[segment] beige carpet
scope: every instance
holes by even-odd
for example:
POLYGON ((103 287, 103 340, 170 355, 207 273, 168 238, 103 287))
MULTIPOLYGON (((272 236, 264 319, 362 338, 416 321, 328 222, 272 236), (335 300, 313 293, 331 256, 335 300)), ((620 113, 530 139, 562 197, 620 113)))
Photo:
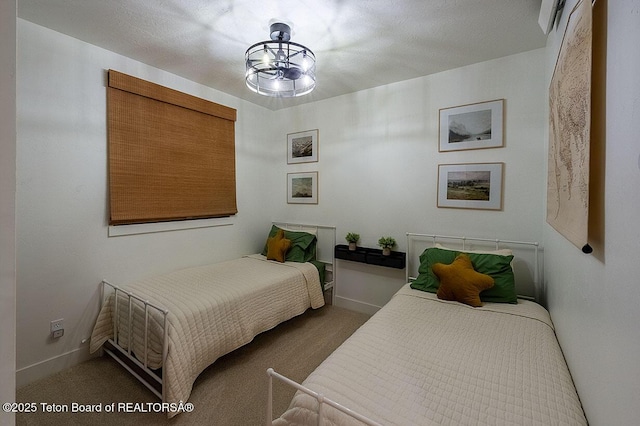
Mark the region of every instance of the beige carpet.
MULTIPOLYGON (((18 402, 37 402, 38 413, 16 415, 16 425, 23 425, 229 425, 248 426, 264 424, 266 416, 267 392, 267 380, 266 369, 270 367, 299 383, 370 316, 329 305, 317 310, 312 310, 256 337, 253 342, 220 359, 202 373, 195 383, 189 402, 195 406, 191 413, 183 413, 169 420, 164 413, 121 412, 117 413, 105 413, 105 405, 115 403, 153 403, 159 401, 154 395, 109 357, 96 358, 67 370, 26 386, 17 391, 18 402), (41 403, 71 409, 73 404, 101 404, 102 413, 44 413, 41 403)), ((274 416, 281 414, 287 407, 294 393, 292 389, 274 379, 274 416)))

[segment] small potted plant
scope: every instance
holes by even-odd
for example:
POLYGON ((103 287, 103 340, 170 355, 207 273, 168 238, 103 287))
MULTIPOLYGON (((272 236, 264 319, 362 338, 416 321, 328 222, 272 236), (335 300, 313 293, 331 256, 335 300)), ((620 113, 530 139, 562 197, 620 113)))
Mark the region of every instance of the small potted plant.
POLYGON ((348 232, 345 238, 346 240, 349 244, 349 250, 351 251, 355 251, 357 247, 357 243, 360 239, 360 235, 356 233, 348 232))
POLYGON ((386 256, 390 255, 391 254, 391 250, 396 244, 396 240, 392 237, 382 237, 378 240, 378 244, 382 249, 382 254, 386 256))

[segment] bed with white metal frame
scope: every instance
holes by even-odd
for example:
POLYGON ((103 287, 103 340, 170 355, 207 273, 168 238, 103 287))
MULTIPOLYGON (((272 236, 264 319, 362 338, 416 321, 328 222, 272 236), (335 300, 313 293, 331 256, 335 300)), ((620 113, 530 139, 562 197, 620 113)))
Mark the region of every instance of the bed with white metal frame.
MULTIPOLYGON (((301 385, 276 372, 271 368, 267 370, 268 382, 268 400, 266 418, 266 425, 286 425, 293 418, 298 425, 327 424, 364 424, 374 426, 382 426, 380 422, 370 417, 383 418, 380 412, 373 414, 366 412, 357 412, 327 397, 325 392, 317 392, 306 385, 310 378, 327 372, 327 368, 321 369, 326 362, 315 371, 322 370, 322 373, 314 373, 301 385), (295 388, 297 392, 290 407, 281 418, 273 420, 272 403, 272 387, 273 377, 295 388), (315 400, 316 413, 310 413, 314 410, 308 409, 310 400, 315 400), (326 421, 325 412, 329 410, 333 410, 333 417, 326 421), (306 399, 307 406, 297 404, 303 402, 295 400, 301 396, 306 399), (285 419, 287 414, 292 415, 285 419)), ((525 293, 522 298, 526 299, 513 307, 524 305, 541 310, 543 321, 548 313, 540 306, 530 301, 541 295, 539 252, 539 244, 535 242, 449 236, 426 234, 407 233, 406 279, 408 284, 415 279, 420 262, 419 256, 425 248, 424 243, 434 246, 439 243, 456 250, 466 251, 510 248, 514 253, 514 260, 511 265, 516 279, 518 294, 525 293), (524 252, 525 256, 518 256, 524 252)), ((564 379, 562 386, 567 407, 558 407, 558 419, 554 418, 555 424, 562 424, 569 419, 568 424, 586 424, 586 420, 565 362, 553 331, 549 333, 546 329, 547 340, 551 340, 551 349, 561 359, 553 359, 554 368, 558 368, 564 379)), ((385 418, 385 425, 394 424, 432 424, 433 420, 416 414, 412 419, 410 415, 399 422, 385 418)), ((355 337, 351 337, 334 354, 342 351, 342 356, 334 359, 343 361, 358 353, 359 347, 350 342, 355 337)), ((473 419, 471 423, 492 424, 500 423, 509 424, 509 416, 502 419, 489 417, 473 419)), ((352 382, 346 388, 353 392, 369 392, 365 386, 352 382)), ((369 402, 371 407, 386 404, 386 396, 380 399, 379 395, 369 402)), ((336 369, 336 360, 331 360, 329 368, 336 369)), ((451 423, 465 423, 463 416, 451 423)), ((366 379, 362 380, 370 386, 373 383, 380 384, 376 381, 371 382, 366 379)), ((429 354, 429 348, 424 349, 425 359, 429 354)), ((408 285, 397 293, 407 292, 408 285)), ((516 316, 520 314, 515 311, 506 313, 516 316)), ((457 302, 442 302, 438 304, 457 304, 457 302)), ((340 365, 340 368, 349 369, 350 365, 340 365)), ((333 391, 328 384, 324 391, 333 391)), ((385 310, 384 306, 372 319, 385 310)), ((312 380, 313 386, 318 384, 319 380, 312 380)), ((549 317, 549 327, 554 330, 549 317)), ((371 358, 380 356, 374 353, 371 358)), ((450 419, 442 418, 445 423, 450 419)), ((385 395, 381 390, 377 393, 385 395)), ((479 308, 468 308, 472 310, 479 308)))
MULTIPOLYGON (((101 284, 101 310, 110 295, 113 295, 112 314, 112 330, 113 336, 108 338, 102 345, 102 349, 149 389, 153 393, 165 403, 175 401, 167 401, 167 385, 168 381, 166 368, 151 368, 149 347, 155 343, 156 349, 161 348, 161 360, 155 360, 155 364, 166 365, 169 348, 169 334, 168 319, 170 311, 160 304, 151 302, 144 295, 135 294, 127 289, 103 280, 101 284), (136 337, 133 316, 142 317, 143 324, 142 341, 143 353, 133 354, 133 345, 131 339, 136 337), (124 315, 127 319, 124 325, 120 324, 124 315), (155 337, 160 339, 160 342, 150 342, 155 337), (153 325, 154 331, 149 330, 153 325), (121 338, 122 333, 125 337, 121 338)), ((316 260, 325 264, 325 281, 322 288, 326 292, 334 287, 335 275, 333 249, 336 243, 335 226, 315 225, 285 222, 272 222, 277 226, 292 230, 311 232, 316 234, 316 260)), ((178 405, 177 410, 173 408, 167 410, 170 417, 181 411, 178 405)))

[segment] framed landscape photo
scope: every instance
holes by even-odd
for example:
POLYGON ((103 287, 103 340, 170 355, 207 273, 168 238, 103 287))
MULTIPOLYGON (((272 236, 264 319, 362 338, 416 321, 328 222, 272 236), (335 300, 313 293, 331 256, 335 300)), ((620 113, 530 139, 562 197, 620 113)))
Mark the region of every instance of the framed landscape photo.
POLYGON ((318 162, 318 129, 301 132, 288 134, 287 139, 288 150, 287 163, 290 164, 310 162, 318 162))
POLYGON ((318 172, 302 172, 298 173, 287 173, 287 203, 294 204, 318 204, 318 172))
POLYGON ((439 152, 476 149, 504 147, 503 128, 503 99, 448 108, 439 109, 439 152))
POLYGON ((503 175, 504 163, 470 163, 466 164, 442 164, 438 166, 438 190, 437 207, 495 210, 502 210, 502 203, 503 175))

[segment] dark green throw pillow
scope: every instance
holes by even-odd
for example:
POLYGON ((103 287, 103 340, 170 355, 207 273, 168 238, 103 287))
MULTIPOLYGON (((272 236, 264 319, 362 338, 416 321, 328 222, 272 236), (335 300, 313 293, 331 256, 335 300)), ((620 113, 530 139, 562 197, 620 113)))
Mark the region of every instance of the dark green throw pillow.
MULTIPOLYGON (((513 255, 505 255, 464 252, 470 258, 474 269, 479 272, 491 276, 494 280, 494 286, 480 293, 480 297, 483 302, 512 303, 517 304, 517 294, 515 288, 515 281, 511 263, 513 255)), ((433 293, 437 293, 440 283, 431 266, 436 263, 451 264, 459 254, 463 252, 432 247, 425 250, 420 257, 419 276, 411 283, 412 288, 433 293)))
MULTIPOLYGON (((296 231, 284 230, 284 237, 289 240, 291 240, 291 247, 286 254, 285 261, 300 262, 300 263, 315 260, 316 256, 316 245, 317 239, 315 235, 302 231, 296 231)), ((282 228, 272 225, 272 227, 267 238, 272 238, 282 228)), ((266 256, 268 248, 266 242, 262 254, 266 256)))
POLYGON ((456 251, 439 249, 434 247, 426 249, 420 256, 420 263, 418 271, 419 275, 411 284, 411 287, 415 289, 433 293, 436 293, 439 287, 439 280, 432 270, 432 266, 436 263, 441 263, 447 265, 452 263, 455 259, 458 253, 456 251))

